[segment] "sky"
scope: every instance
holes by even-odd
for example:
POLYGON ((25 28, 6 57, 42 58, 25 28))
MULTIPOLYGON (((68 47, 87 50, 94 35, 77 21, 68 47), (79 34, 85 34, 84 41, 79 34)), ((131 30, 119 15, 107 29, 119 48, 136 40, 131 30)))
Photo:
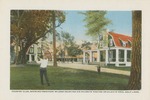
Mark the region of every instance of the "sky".
MULTIPOLYGON (((92 37, 85 35, 86 30, 87 30, 84 25, 87 24, 83 21, 85 17, 85 16, 79 13, 81 11, 65 11, 66 13, 66 20, 61 26, 61 28, 56 29, 59 31, 64 31, 69 33, 73 35, 77 41, 86 40, 90 41, 92 37)), ((131 35, 132 31, 132 18, 131 11, 108 11, 106 17, 112 21, 112 24, 111 24, 105 27, 107 28, 107 29, 111 31, 112 30, 117 33, 131 35)))

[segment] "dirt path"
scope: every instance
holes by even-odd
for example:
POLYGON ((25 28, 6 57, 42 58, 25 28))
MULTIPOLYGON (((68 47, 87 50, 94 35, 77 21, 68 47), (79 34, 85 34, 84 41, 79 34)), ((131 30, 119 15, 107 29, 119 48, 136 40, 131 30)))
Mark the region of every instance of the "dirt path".
MULTIPOLYGON (((70 68, 79 69, 93 71, 97 71, 97 69, 96 65, 91 65, 76 63, 58 63, 58 66, 63 67, 70 68)), ((129 76, 130 75, 130 71, 126 71, 113 69, 107 68, 101 68, 101 72, 105 72, 109 73, 120 74, 129 76)), ((52 65, 51 63, 50 65, 52 65)))

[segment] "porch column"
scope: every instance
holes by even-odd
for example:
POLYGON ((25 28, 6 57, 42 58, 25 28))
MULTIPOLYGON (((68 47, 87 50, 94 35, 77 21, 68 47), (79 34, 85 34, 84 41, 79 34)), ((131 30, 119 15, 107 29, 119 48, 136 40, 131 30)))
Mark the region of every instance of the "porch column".
POLYGON ((100 50, 97 50, 97 62, 100 62, 100 50))
POLYGON ((31 56, 33 55, 29 54, 29 62, 33 61, 32 60, 32 57, 31 56))
POLYGON ((93 58, 92 51, 90 51, 90 58, 89 59, 91 63, 92 61, 92 56, 93 58))
POLYGON ((116 64, 114 65, 119 66, 119 49, 116 49, 116 64))
POLYGON ((127 50, 125 48, 124 53, 124 62, 127 63, 127 50))
POLYGON ((34 59, 36 62, 38 58, 37 54, 38 56, 37 52, 35 55, 34 53, 34 59))
POLYGON ((85 51, 83 51, 83 63, 85 63, 85 51))
POLYGON ((105 59, 106 57, 105 61, 106 65, 108 64, 108 60, 109 56, 108 58, 109 54, 108 56, 108 50, 106 50, 106 55, 105 59))

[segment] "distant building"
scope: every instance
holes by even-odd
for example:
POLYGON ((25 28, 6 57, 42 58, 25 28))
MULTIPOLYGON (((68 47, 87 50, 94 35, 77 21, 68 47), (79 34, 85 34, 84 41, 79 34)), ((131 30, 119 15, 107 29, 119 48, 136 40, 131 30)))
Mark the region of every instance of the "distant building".
POLYGON ((52 53, 53 53, 51 48, 50 50, 51 46, 50 43, 46 42, 48 41, 42 41, 41 39, 37 41, 39 42, 38 43, 31 45, 26 54, 27 56, 27 60, 28 62, 32 62, 38 60, 38 57, 42 57, 43 55, 47 56, 49 60, 52 60, 52 53))
POLYGON ((106 32, 102 34, 101 34, 99 38, 99 46, 98 44, 97 49, 85 50, 83 50, 83 63, 88 63, 88 62, 92 64, 92 63, 95 64, 99 64, 107 66, 107 65, 124 66, 131 66, 131 57, 132 41, 132 37, 130 36, 125 35, 116 33, 114 32, 106 32))

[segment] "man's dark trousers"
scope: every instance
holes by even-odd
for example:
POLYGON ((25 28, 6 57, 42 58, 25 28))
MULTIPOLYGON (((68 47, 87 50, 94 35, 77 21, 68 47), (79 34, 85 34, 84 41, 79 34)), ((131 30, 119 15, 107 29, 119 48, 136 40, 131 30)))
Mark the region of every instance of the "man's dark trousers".
POLYGON ((49 87, 49 84, 50 86, 49 81, 47 76, 47 72, 46 68, 40 68, 40 72, 41 82, 42 86, 44 84, 43 81, 43 76, 44 76, 46 81, 49 87))

